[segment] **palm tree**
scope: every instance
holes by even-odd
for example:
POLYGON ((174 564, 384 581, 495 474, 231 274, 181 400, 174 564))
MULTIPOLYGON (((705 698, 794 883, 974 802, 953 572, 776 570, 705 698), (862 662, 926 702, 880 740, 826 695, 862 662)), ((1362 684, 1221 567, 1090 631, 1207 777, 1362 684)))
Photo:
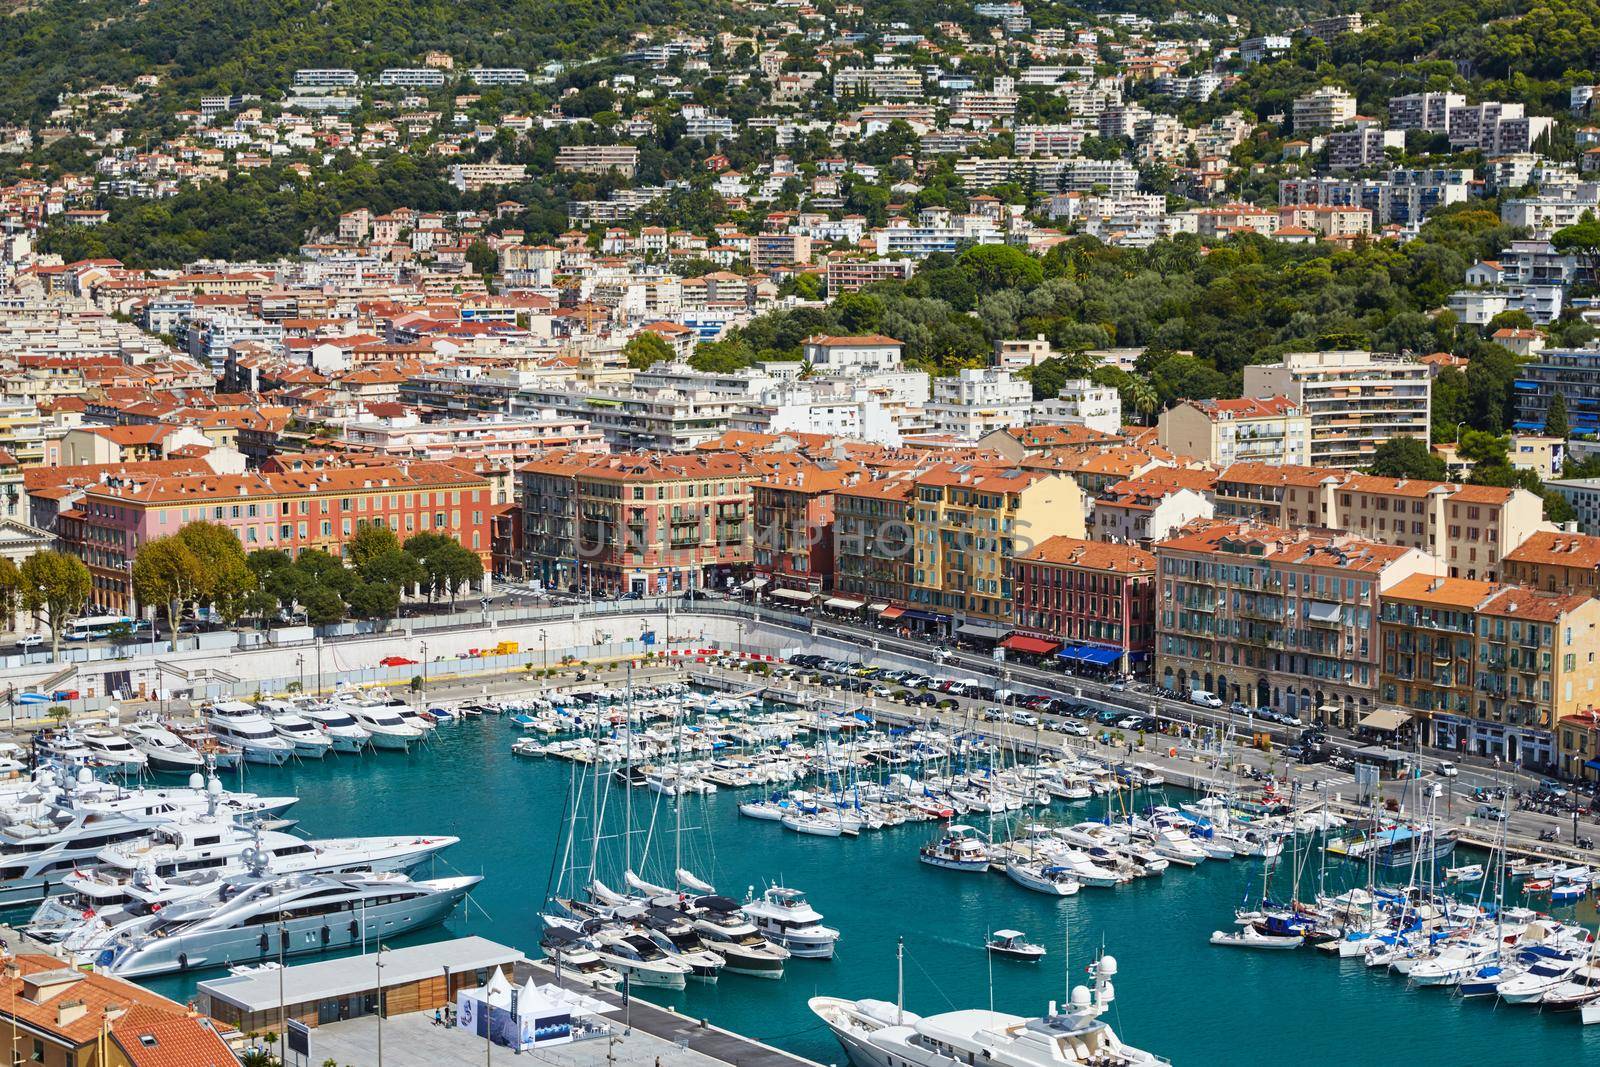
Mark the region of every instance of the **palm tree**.
POLYGON ((1150 415, 1159 410, 1161 405, 1159 395, 1148 378, 1140 375, 1131 375, 1125 389, 1126 399, 1140 416, 1143 424, 1148 425, 1150 415))

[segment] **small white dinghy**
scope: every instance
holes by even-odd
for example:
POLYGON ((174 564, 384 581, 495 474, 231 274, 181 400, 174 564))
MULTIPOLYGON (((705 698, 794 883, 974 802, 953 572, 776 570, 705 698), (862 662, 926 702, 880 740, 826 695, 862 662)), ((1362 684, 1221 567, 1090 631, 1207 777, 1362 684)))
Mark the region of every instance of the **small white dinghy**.
POLYGON ((1463 866, 1447 868, 1445 872, 1445 878, 1448 883, 1456 884, 1478 882, 1482 880, 1485 872, 1482 864, 1471 864, 1463 866))
POLYGON ((1210 938, 1210 944, 1235 947, 1265 949, 1296 949, 1304 943, 1303 935, 1271 935, 1262 933, 1253 926, 1246 926, 1234 932, 1214 931, 1210 938))
POLYGON ((1037 961, 1046 955, 1046 949, 1042 946, 1027 941, 1024 933, 1010 929, 995 931, 985 946, 990 953, 1032 962, 1037 961))

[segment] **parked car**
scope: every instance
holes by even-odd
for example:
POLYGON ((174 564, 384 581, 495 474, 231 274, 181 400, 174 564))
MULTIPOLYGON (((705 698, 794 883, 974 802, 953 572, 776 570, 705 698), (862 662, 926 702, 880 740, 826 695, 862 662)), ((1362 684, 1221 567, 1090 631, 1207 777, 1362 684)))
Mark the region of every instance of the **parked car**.
POLYGON ((26 650, 37 648, 46 644, 46 639, 43 634, 35 633, 24 636, 17 641, 17 647, 26 650))
POLYGON ((1196 689, 1191 691, 1189 695, 1189 701, 1194 704, 1213 709, 1221 708, 1223 704, 1222 700, 1214 694, 1205 690, 1196 689))

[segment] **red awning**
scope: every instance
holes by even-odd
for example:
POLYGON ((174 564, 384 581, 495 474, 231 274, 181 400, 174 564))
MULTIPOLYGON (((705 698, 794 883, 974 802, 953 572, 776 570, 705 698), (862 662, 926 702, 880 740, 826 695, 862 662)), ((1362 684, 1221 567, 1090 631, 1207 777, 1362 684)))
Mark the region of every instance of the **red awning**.
POLYGON ((1044 655, 1052 653, 1061 647, 1061 642, 1052 641, 1018 634, 1013 634, 1004 639, 1000 644, 1007 650, 1029 654, 1044 655))
POLYGON ((881 613, 881 618, 887 620, 892 620, 901 617, 904 613, 904 609, 897 606, 890 606, 881 613))

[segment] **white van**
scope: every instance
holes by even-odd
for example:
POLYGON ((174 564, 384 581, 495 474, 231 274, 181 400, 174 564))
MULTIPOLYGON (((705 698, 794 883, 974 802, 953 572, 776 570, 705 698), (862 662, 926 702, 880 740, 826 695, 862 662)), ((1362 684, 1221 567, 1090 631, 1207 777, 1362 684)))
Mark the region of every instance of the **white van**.
POLYGON ((1191 691, 1189 695, 1190 702, 1197 705, 1213 709, 1222 707, 1223 701, 1216 695, 1208 691, 1196 689, 1191 691))

